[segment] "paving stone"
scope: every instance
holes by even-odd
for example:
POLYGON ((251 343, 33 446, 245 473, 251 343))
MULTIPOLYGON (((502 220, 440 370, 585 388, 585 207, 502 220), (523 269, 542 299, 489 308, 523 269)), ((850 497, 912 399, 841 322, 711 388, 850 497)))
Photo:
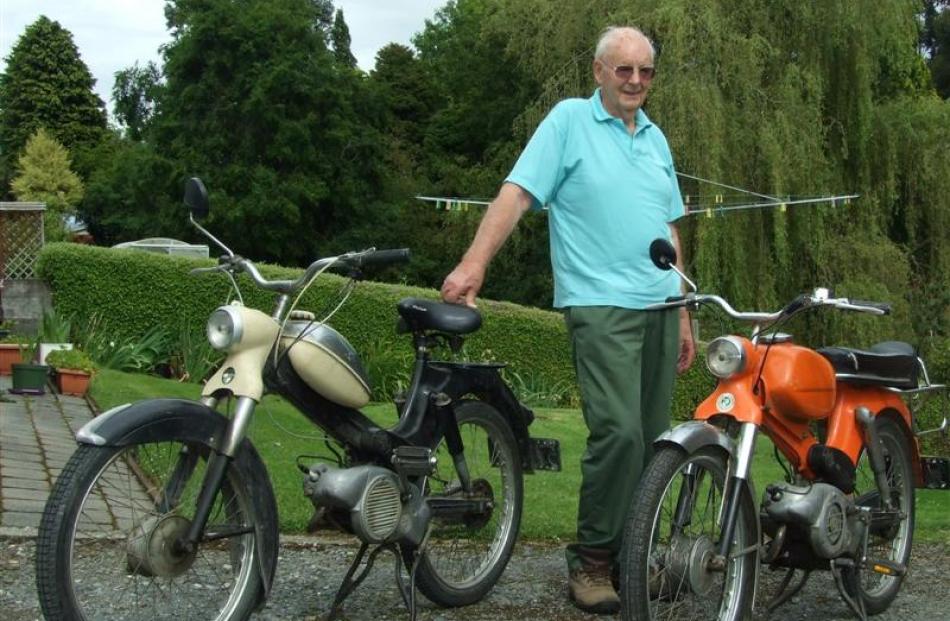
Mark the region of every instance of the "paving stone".
POLYGON ((19 528, 26 527, 38 527, 41 519, 41 513, 37 512, 26 512, 5 510, 0 515, 0 525, 7 527, 15 527, 19 528))
POLYGON ((4 514, 8 511, 37 512, 42 512, 45 505, 45 498, 41 500, 26 500, 15 498, 4 497, 2 503, 3 501, 4 514))
POLYGON ((45 478, 40 478, 35 476, 27 478, 21 478, 2 476, 0 479, 0 487, 1 485, 4 493, 10 489, 49 489, 49 484, 45 478))
POLYGON ((45 503, 48 496, 48 490, 38 489, 28 489, 10 487, 3 489, 2 494, 5 504, 8 499, 28 500, 39 501, 45 503))
POLYGON ((38 465, 31 467, 4 467, 0 468, 0 473, 5 477, 11 477, 31 479, 41 478, 46 479, 46 470, 42 467, 38 465))

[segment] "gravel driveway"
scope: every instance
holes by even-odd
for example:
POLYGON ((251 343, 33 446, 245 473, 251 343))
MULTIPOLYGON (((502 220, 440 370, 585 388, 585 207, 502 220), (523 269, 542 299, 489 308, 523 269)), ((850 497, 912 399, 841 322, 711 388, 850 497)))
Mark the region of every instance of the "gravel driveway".
MULTIPOLYGON (((562 546, 521 542, 516 548, 515 555, 495 589, 479 604, 461 609, 439 609, 423 600, 418 619, 428 621, 494 621, 502 618, 523 621, 546 621, 612 619, 582 613, 574 608, 567 599, 562 546)), ((352 543, 334 540, 317 543, 312 538, 286 538, 281 551, 274 591, 269 603, 253 618, 271 621, 318 621, 324 619, 343 574, 357 548, 352 543)), ((950 546, 942 544, 917 544, 914 549, 910 573, 897 600, 886 613, 874 618, 883 621, 933 621, 950 619, 950 546)), ((0 617, 5 621, 31 621, 41 618, 35 593, 33 559, 34 544, 31 538, 0 537, 0 617)), ((409 617, 394 585, 392 557, 384 553, 367 579, 347 602, 345 618, 351 621, 404 621, 409 617)), ((801 594, 770 616, 760 609, 755 616, 756 621, 768 619, 822 621, 850 620, 855 618, 839 598, 830 575, 815 573, 801 594)), ((766 587, 760 588, 759 602, 764 602, 770 594, 766 587)), ((765 571, 765 583, 774 582, 778 575, 765 571)))

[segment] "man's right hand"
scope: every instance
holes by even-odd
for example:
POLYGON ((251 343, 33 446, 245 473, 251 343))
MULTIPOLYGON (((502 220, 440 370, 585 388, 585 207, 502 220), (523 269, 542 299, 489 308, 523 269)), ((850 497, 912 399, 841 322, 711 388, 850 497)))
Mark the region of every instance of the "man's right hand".
POLYGON ((444 302, 459 304, 463 303, 470 307, 475 308, 475 299, 484 281, 485 273, 485 267, 475 262, 463 260, 456 267, 445 279, 441 288, 441 295, 444 302))

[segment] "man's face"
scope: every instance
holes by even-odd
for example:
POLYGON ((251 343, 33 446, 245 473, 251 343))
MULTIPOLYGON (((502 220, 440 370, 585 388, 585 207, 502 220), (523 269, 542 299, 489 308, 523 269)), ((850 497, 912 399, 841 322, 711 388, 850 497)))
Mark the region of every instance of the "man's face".
POLYGON ((606 110, 613 116, 629 120, 644 103, 652 81, 654 64, 649 43, 643 37, 631 36, 624 36, 616 39, 601 58, 595 59, 593 68, 595 79, 601 88, 603 101, 606 110))

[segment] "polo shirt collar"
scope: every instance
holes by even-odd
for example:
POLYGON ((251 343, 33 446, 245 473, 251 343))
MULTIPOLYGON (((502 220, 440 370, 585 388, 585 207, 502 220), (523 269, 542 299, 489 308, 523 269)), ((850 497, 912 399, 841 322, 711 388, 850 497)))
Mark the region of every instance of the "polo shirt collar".
MULTIPOLYGON (((609 121, 615 119, 620 120, 613 116, 604 108, 601 96, 601 89, 599 86, 594 92, 590 100, 592 107, 594 118, 599 122, 609 121)), ((642 108, 637 110, 635 117, 636 123, 636 134, 653 125, 645 113, 642 108)))

